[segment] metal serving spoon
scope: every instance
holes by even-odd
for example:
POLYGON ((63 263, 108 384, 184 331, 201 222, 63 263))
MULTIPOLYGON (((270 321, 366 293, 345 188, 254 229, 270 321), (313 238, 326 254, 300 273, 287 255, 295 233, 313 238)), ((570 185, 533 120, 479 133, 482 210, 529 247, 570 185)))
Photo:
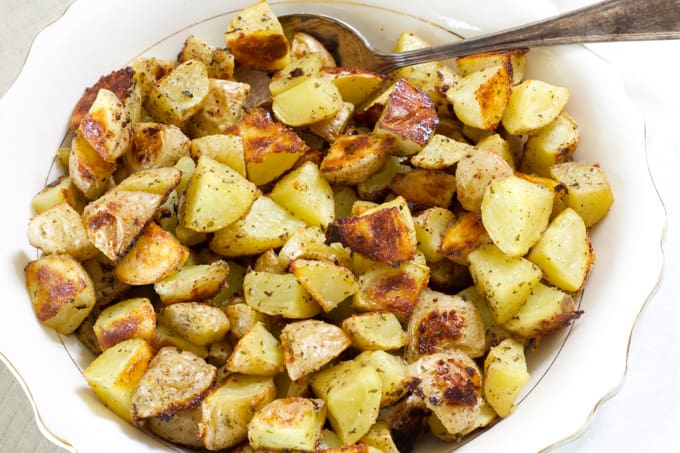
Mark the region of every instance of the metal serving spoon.
POLYGON ((305 32, 317 38, 335 56, 338 66, 355 67, 383 73, 405 66, 477 53, 553 45, 621 41, 680 39, 680 0, 608 0, 593 5, 530 24, 475 38, 444 45, 400 53, 384 53, 373 48, 361 34, 350 25, 332 17, 309 14, 295 14, 279 16, 279 20, 287 34, 297 31, 305 32))

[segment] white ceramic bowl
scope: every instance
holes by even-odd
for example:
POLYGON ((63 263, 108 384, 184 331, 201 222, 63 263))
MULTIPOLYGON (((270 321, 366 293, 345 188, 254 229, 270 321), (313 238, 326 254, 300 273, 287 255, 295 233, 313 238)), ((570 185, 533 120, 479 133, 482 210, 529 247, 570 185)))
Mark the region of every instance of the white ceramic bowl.
MULTIPOLYGON (((93 396, 80 372, 93 357, 72 338, 61 336, 37 323, 24 287, 23 266, 37 254, 25 240, 30 198, 48 182, 51 158, 65 136, 70 110, 86 86, 142 54, 173 58, 190 32, 216 45, 223 45, 222 37, 230 16, 253 0, 200 0, 119 0, 112 2, 77 0, 58 21, 49 26, 36 39, 20 76, 0 103, 0 133, 11 170, 0 180, 5 198, 4 240, 0 244, 8 263, 1 272, 6 310, 0 318, 0 355, 24 386, 35 409, 40 429, 51 439, 79 452, 182 451, 163 443, 116 418, 93 396)), ((532 377, 521 397, 515 413, 458 448, 462 452, 483 452, 501 448, 505 452, 532 452, 548 448, 580 433, 598 404, 617 389, 624 375, 629 338, 635 319, 659 280, 662 262, 660 243, 665 221, 663 209, 647 170, 643 122, 625 92, 619 76, 599 57, 579 45, 530 51, 527 76, 571 88, 571 98, 566 110, 580 125, 582 137, 575 158, 600 163, 608 176, 617 200, 607 218, 591 232, 597 260, 579 304, 585 314, 572 327, 544 341, 539 351, 528 356, 532 377)), ((409 30, 435 43, 458 38, 445 30, 467 37, 535 20, 555 13, 554 7, 545 0, 467 0, 418 2, 403 0, 340 1, 330 2, 270 0, 275 13, 320 12, 336 16, 356 26, 379 48, 389 50, 400 32, 409 30)), ((428 439, 416 451, 449 452, 457 446, 428 439)))

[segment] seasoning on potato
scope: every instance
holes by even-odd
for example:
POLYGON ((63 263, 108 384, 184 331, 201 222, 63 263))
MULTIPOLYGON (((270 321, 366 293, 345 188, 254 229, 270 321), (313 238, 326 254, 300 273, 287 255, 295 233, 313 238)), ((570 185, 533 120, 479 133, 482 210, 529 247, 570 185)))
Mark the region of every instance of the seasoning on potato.
MULTIPOLYGON (((582 314, 573 296, 585 286, 595 259, 589 229, 605 218, 614 198, 604 169, 578 155, 579 125, 567 112, 570 89, 537 80, 525 80, 525 50, 459 57, 456 68, 438 61, 379 75, 359 68, 337 67, 331 53, 314 36, 297 33, 289 40, 269 5, 261 0, 240 12, 225 26, 224 45, 188 35, 176 61, 142 58, 99 79, 78 101, 71 117, 72 142, 57 152, 67 173, 34 196, 27 238, 41 253, 25 267, 26 284, 38 321, 66 336, 75 332, 97 355, 83 375, 97 397, 122 419, 146 427, 168 442, 211 450, 281 449, 341 451, 346 445, 358 451, 405 451, 428 430, 444 441, 454 441, 510 415, 529 378, 525 355, 527 345, 577 320, 582 314), (249 106, 250 85, 237 78, 242 68, 268 72, 271 103, 249 106), (106 132, 106 140, 96 140, 96 129, 106 132)), ((407 31, 397 39, 395 50, 406 51, 430 45, 407 31)))

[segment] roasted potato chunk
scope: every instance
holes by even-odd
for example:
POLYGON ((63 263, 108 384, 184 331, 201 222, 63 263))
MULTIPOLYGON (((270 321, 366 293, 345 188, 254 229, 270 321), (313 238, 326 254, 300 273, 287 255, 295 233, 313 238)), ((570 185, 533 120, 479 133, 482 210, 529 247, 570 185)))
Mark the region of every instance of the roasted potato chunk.
POLYGON ((255 376, 273 376, 284 371, 284 351, 280 342, 270 333, 262 322, 256 322, 248 332, 239 339, 226 363, 226 369, 231 372, 255 376))
POLYGON ((408 372, 410 377, 415 379, 416 390, 415 394, 420 396, 425 406, 435 414, 449 433, 454 434, 468 429, 474 422, 481 409, 483 400, 482 395, 482 374, 475 362, 464 353, 454 348, 448 351, 424 356, 408 366, 408 372))
POLYGON ((472 212, 480 212, 484 194, 488 186, 496 180, 503 179, 513 175, 513 170, 511 166, 497 154, 489 151, 478 149, 474 149, 457 163, 455 175, 457 198, 463 208, 472 212))
POLYGON ((408 336, 409 340, 407 358, 412 361, 421 356, 457 349, 474 358, 482 356, 485 351, 485 326, 482 318, 475 306, 461 297, 426 289, 421 293, 408 324, 408 336))
POLYGON ((153 118, 161 122, 181 126, 193 115, 199 111, 209 92, 209 83, 208 74, 205 66, 202 62, 195 60, 188 60, 175 67, 165 76, 153 84, 144 105, 146 109, 153 118))
POLYGON ((343 107, 343 99, 337 87, 329 80, 319 77, 311 77, 284 91, 274 96, 272 100, 272 110, 276 118, 284 124, 295 127, 307 125, 328 119, 336 115, 343 107))
POLYGON ((199 232, 215 232, 235 222, 249 211, 258 194, 257 187, 230 167, 219 162, 206 155, 199 156, 197 165, 187 185, 184 198, 184 202, 180 209, 180 216, 181 224, 187 228, 199 232))
POLYGON ((521 162, 520 168, 521 172, 529 173, 544 177, 550 176, 550 166, 566 162, 571 160, 579 140, 578 126, 570 116, 562 112, 556 119, 546 126, 532 133, 527 140, 521 162))
POLYGON ((343 321, 341 325, 342 329, 347 333, 352 342, 353 347, 363 351, 380 350, 395 350, 399 349, 407 344, 407 334, 402 328, 398 318, 393 313, 385 312, 366 312, 353 315, 343 321))
POLYGON ((178 302, 165 307, 161 311, 159 316, 163 323, 195 345, 205 346, 215 342, 221 340, 229 329, 230 325, 227 315, 220 309, 211 305, 194 302, 178 302))
POLYGON ((594 262, 594 255, 588 232, 584 221, 572 208, 567 208, 554 219, 531 250, 527 258, 539 266, 543 272, 546 280, 564 290, 572 292, 581 289, 594 262))
MULTIPOLYGON (((78 189, 74 183, 72 178, 68 176, 61 176, 49 184, 34 196, 31 200, 31 208, 35 214, 40 214, 45 211, 62 203, 68 203, 76 212, 81 213, 86 203, 84 196, 78 189)), ((69 154, 71 148, 65 148, 69 154)))
POLYGON ((524 76, 526 65, 526 59, 527 49, 519 49, 515 50, 498 52, 492 52, 462 56, 456 58, 456 64, 463 77, 486 68, 501 65, 506 66, 510 65, 513 85, 520 83, 524 76))
POLYGON ((150 343, 155 339, 156 321, 156 314, 152 304, 147 298, 135 298, 116 303, 106 308, 100 314, 92 327, 100 349, 104 351, 126 340, 134 338, 140 338, 150 343))
POLYGON ((98 91, 95 99, 87 113, 81 119, 77 132, 106 162, 114 162, 129 150, 131 133, 130 116, 121 100, 111 91, 103 88, 98 91))
POLYGON ((147 419, 147 425, 151 432, 161 438, 171 442, 190 447, 197 448, 203 447, 203 443, 200 438, 198 432, 198 425, 201 419, 201 407, 187 409, 177 412, 169 419, 162 417, 154 417, 147 419))
POLYGON ((234 71, 234 56, 225 49, 220 49, 205 42, 191 34, 185 41, 183 46, 177 57, 178 62, 181 63, 191 60, 197 60, 202 62, 206 67, 207 73, 210 78, 219 79, 232 79, 234 71))
POLYGON ((200 265, 187 265, 175 273, 169 275, 165 278, 154 283, 154 290, 159 296, 162 302, 167 305, 180 302, 199 301, 213 297, 218 293, 225 283, 229 272, 229 266, 224 260, 217 260, 210 264, 200 265))
POLYGON ((68 254, 79 260, 85 260, 96 256, 98 252, 88 237, 82 218, 68 203, 63 202, 33 217, 29 223, 28 230, 28 238, 31 245, 38 248, 45 254, 68 254))
POLYGON ((296 259, 290 263, 290 269, 300 283, 318 303, 325 312, 330 312, 341 302, 354 294, 358 291, 358 285, 352 272, 345 267, 334 264, 330 262, 304 259, 296 259))
POLYGON ((334 58, 330 52, 324 47, 322 43, 312 36, 306 33, 300 32, 295 32, 291 42, 291 48, 290 53, 293 60, 299 60, 307 55, 314 54, 318 55, 322 61, 322 65, 326 67, 335 67, 336 63, 334 58))
POLYGON ((326 405, 324 400, 295 397, 278 399, 259 409, 248 425, 248 437, 250 444, 253 448, 278 449, 293 449, 307 451, 314 450, 321 433, 326 417, 326 405))
POLYGON ((534 80, 526 80, 518 85, 512 87, 512 91, 502 119, 502 123, 507 132, 514 135, 527 133, 541 128, 549 124, 561 113, 569 98, 569 92, 568 88, 554 86, 545 82, 534 80))
POLYGON ((234 446, 247 439, 247 428, 248 424, 258 410, 276 398, 276 387, 271 377, 264 377, 246 376, 234 374, 226 378, 224 382, 207 396, 201 405, 201 420, 199 424, 199 433, 206 449, 213 451, 234 446))
POLYGON ((411 158, 411 162, 414 166, 426 169, 445 169, 453 166, 469 154, 473 152, 473 147, 465 142, 458 141, 440 134, 435 134, 431 140, 423 148, 423 149, 411 158))
POLYGON ((290 62, 289 45, 280 23, 265 1, 259 1, 239 11, 238 15, 231 20, 225 35, 225 43, 235 58, 237 63, 243 67, 260 71, 273 71, 281 69, 290 62))
POLYGON ((409 156, 415 154, 425 146, 433 136, 438 122, 438 118, 435 107, 431 99, 421 90, 414 87, 405 79, 401 78, 396 82, 382 113, 377 121, 374 132, 386 135, 395 139, 395 152, 401 155, 409 156))
POLYGON ((362 70, 357 68, 349 68, 323 67, 320 71, 320 75, 325 78, 332 81, 339 91, 343 100, 355 106, 359 105, 366 101, 372 94, 382 86, 387 79, 384 75, 369 71, 362 70))
POLYGON ((322 310, 318 304, 297 280, 293 274, 279 274, 268 272, 251 271, 244 276, 244 293, 246 303, 257 310, 269 315, 280 315, 292 319, 303 319, 313 317, 322 310))
POLYGON ((349 135, 339 136, 332 144, 320 166, 320 170, 326 179, 333 183, 356 184, 362 181, 380 169, 388 158, 388 154, 393 148, 394 138, 367 133, 368 134, 349 135))
POLYGON ((194 138, 223 133, 237 123, 244 113, 247 98, 251 90, 250 85, 238 82, 211 78, 209 82, 209 89, 200 109, 189 119, 188 126, 189 133, 194 138))
POLYGON ((354 360, 362 365, 372 367, 377 371, 382 383, 382 392, 380 406, 383 407, 389 406, 397 402, 408 393, 408 389, 407 385, 408 377, 405 363, 401 356, 381 350, 376 350, 372 351, 364 351, 357 355, 354 360))
POLYGON ((490 242, 480 214, 474 213, 464 213, 457 218, 449 227, 444 234, 440 248, 440 252, 448 258, 458 264, 467 265, 467 258, 469 253, 484 244, 490 242))
POLYGON ((329 242, 340 242, 354 251, 376 261, 384 262, 391 265, 397 265, 413 258, 416 250, 416 235, 410 211, 403 197, 398 197, 391 201, 370 209, 357 216, 339 219, 335 219, 329 226, 327 234, 329 242))
POLYGON ((82 322, 87 318, 95 303, 95 295, 94 284, 87 273, 78 261, 69 255, 55 254, 44 256, 27 264, 25 268, 25 280, 34 310, 39 321, 45 325, 54 329, 60 333, 67 335, 75 331, 82 322))
POLYGON ((289 376, 294 381, 319 369, 328 363, 350 346, 351 340, 340 327, 318 320, 306 320, 288 324, 281 331, 281 342, 284 350, 285 366, 289 376))
POLYGON ((396 174, 390 183, 390 187, 395 194, 400 195, 413 204, 417 210, 430 208, 436 206, 447 208, 452 202, 456 189, 456 179, 453 174, 439 170, 415 169, 407 173, 396 174))
POLYGON ((258 186, 272 181, 291 168, 304 153, 308 151, 309 147, 299 136, 282 124, 271 119, 270 115, 264 109, 250 109, 228 133, 240 136, 242 139, 248 179, 258 186))
POLYGON ((523 345, 515 340, 511 339, 506 339, 496 346, 491 348, 484 362, 484 396, 486 400, 493 408, 500 417, 507 417, 513 409, 515 399, 530 377, 527 368, 523 345))
POLYGON ((165 347, 160 349, 151 361, 148 368, 139 381, 132 396, 132 419, 137 422, 141 419, 160 416, 171 416, 179 411, 193 407, 200 404, 211 386, 216 375, 216 368, 208 363, 203 359, 188 351, 179 351, 173 347, 165 347))
POLYGON ((151 168, 167 167, 175 165, 180 158, 189 155, 190 141, 178 127, 160 123, 144 122, 133 125, 132 141, 129 152, 123 156, 126 167, 130 172, 151 168))
POLYGON ((447 98, 453 105, 455 113, 458 119, 467 125, 486 130, 495 130, 502 118, 509 101, 512 83, 512 68, 505 64, 491 66, 472 73, 465 76, 446 92, 447 98))
POLYGON ((155 223, 151 221, 138 237, 131 249, 126 253, 116 265, 114 272, 119 281, 132 285, 141 285, 152 284, 163 279, 180 268, 188 258, 189 252, 178 240, 155 223))
POLYGON ((72 140, 68 163, 69 161, 69 175, 75 185, 83 194, 87 200, 94 200, 105 192, 108 188, 111 182, 111 178, 116 168, 116 164, 103 159, 95 149, 91 147, 89 143, 81 137, 75 136, 72 140))
POLYGON ((101 354, 84 370, 83 375, 88 384, 99 399, 118 416, 129 422, 132 422, 132 412, 135 389, 146 372, 153 357, 153 351, 150 345, 142 339, 130 339, 119 343, 116 347, 108 349, 101 354))
POLYGON ((228 166, 239 173, 241 176, 246 177, 246 169, 243 145, 243 140, 238 136, 217 134, 219 135, 209 135, 191 140, 191 155, 194 160, 198 161, 201 155, 207 155, 218 162, 228 166))
POLYGON ((511 319, 502 326, 514 334, 526 338, 539 338, 567 325, 582 314, 572 296, 558 289, 539 283, 532 291, 525 302, 511 319))
POLYGON ((382 391, 382 382, 378 373, 373 367, 361 365, 358 361, 349 361, 321 371, 312 378, 311 385, 315 395, 325 401, 328 409, 328 418, 331 425, 343 444, 352 444, 356 442, 368 432, 377 419, 379 411, 382 391))
POLYGON ((501 324, 512 318, 526 300, 532 288, 538 284, 542 276, 541 270, 529 260, 521 257, 512 257, 505 254, 494 245, 485 245, 475 250, 468 255, 471 275, 479 291, 487 300, 496 321, 501 324))
POLYGON ((537 242, 548 225, 553 205, 554 193, 547 188, 514 176, 492 182, 485 191, 481 207, 482 221, 486 230, 494 244, 505 253, 511 256, 523 256, 537 242))

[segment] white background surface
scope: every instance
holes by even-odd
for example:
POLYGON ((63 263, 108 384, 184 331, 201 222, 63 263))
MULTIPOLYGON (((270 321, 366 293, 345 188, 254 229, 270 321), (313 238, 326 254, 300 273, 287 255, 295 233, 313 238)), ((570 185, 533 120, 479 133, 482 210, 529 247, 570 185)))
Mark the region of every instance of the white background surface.
MULTIPOLYGON (((647 126, 647 149, 651 173, 667 210, 668 224, 663 246, 666 258, 664 276, 658 289, 641 313, 631 339, 627 375, 618 393, 607 400, 597 409, 585 431, 580 437, 553 450, 558 453, 587 452, 680 452, 680 367, 677 355, 680 348, 679 310, 676 301, 680 292, 680 246, 678 242, 680 230, 680 179, 674 174, 680 167, 680 42, 598 44, 590 47, 619 69, 624 78, 629 95, 639 107, 647 126)), ((50 21, 59 17, 71 0, 0 0, 0 96, 6 91, 19 72, 33 37, 50 21)), ((46 441, 37 429, 29 403, 16 382, 4 367, 0 364, 0 452, 54 452, 63 451, 46 441)), ((593 2, 585 0, 553 0, 564 11, 593 2)), ((6 156, 11 162, 11 153, 20 151, 5 149, 6 156)), ((565 383, 565 392, 578 392, 565 383)), ((66 61, 64 67, 54 71, 69 70, 66 61)), ((600 133, 617 133, 613 130, 600 133)))

